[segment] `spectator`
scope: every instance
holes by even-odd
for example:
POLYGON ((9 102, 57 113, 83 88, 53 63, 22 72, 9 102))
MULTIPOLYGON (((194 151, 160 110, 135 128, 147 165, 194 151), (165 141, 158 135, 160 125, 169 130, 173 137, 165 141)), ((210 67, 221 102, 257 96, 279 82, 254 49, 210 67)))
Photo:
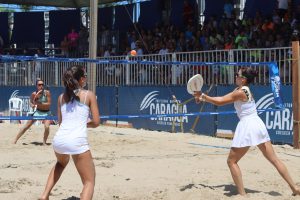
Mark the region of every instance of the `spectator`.
POLYGON ((232 13, 233 9, 234 8, 232 3, 231 0, 225 0, 224 9, 224 13, 226 18, 231 18, 232 17, 232 13))
POLYGON ((189 24, 193 24, 194 16, 194 12, 193 7, 189 4, 188 0, 184 0, 183 5, 183 21, 185 25, 189 24))
POLYGON ((104 25, 102 25, 101 30, 99 32, 98 37, 99 35, 98 42, 101 47, 102 46, 108 46, 110 42, 110 32, 108 28, 104 25))
POLYGON ((75 53, 77 49, 78 45, 78 41, 79 35, 75 30, 76 29, 72 28, 70 33, 67 36, 69 43, 69 50, 70 54, 73 54, 70 56, 74 56, 75 53))
POLYGON ((87 28, 83 26, 82 25, 79 32, 78 43, 78 52, 79 50, 80 57, 84 57, 88 51, 88 44, 89 44, 88 40, 89 34, 87 28))
POLYGON ((262 26, 262 30, 266 32, 270 30, 271 31, 275 30, 274 29, 274 24, 270 18, 268 18, 270 17, 266 18, 262 26))
POLYGON ((136 43, 136 51, 138 56, 139 56, 143 55, 142 42, 139 40, 137 40, 136 43))
POLYGON ((229 37, 225 39, 225 42, 224 49, 227 50, 233 49, 234 43, 232 37, 229 37))
POLYGON ((112 49, 112 47, 113 46, 109 45, 104 52, 104 55, 102 56, 107 57, 114 56, 115 55, 112 49))
POLYGON ((0 54, 3 54, 4 41, 2 37, 1 36, 0 34, 0 54))
POLYGON ((131 47, 131 50, 136 49, 136 42, 137 40, 135 32, 132 32, 131 37, 129 37, 129 43, 131 47))
POLYGON ((130 51, 131 53, 131 50, 129 46, 128 45, 123 53, 123 55, 128 56, 132 55, 131 54, 130 51))
POLYGON ((285 42, 282 36, 280 35, 282 34, 277 33, 276 35, 276 39, 274 43, 274 47, 284 47, 285 46, 285 42))
POLYGON ((60 47, 61 49, 61 53, 63 57, 69 57, 69 43, 68 38, 69 37, 65 36, 63 41, 61 41, 60 47))
POLYGON ((283 19, 288 11, 288 0, 277 0, 278 6, 278 14, 281 19, 283 19))
POLYGON ((243 49, 247 48, 248 42, 248 40, 247 36, 246 36, 244 31, 243 30, 239 32, 241 33, 238 33, 235 39, 235 46, 239 49, 243 49))
POLYGON ((165 43, 163 41, 162 43, 160 51, 159 49, 159 54, 162 55, 164 55, 168 53, 168 48, 167 48, 165 43))
MULTIPOLYGON (((33 85, 38 79, 38 77, 41 77, 42 73, 41 75, 42 70, 41 63, 40 61, 37 61, 33 62, 33 69, 34 67, 33 74, 33 85)), ((45 57, 45 55, 42 49, 40 48, 38 48, 34 56, 37 57, 45 57)))

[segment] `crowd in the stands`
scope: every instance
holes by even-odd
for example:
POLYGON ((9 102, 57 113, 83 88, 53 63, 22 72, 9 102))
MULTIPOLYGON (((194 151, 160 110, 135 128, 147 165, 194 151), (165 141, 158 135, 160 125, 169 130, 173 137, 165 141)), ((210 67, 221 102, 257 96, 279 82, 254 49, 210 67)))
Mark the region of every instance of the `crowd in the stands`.
MULTIPOLYGON (((98 36, 98 57, 107 57, 117 55, 127 55, 132 49, 136 49, 137 55, 152 54, 163 54, 175 52, 184 52, 231 49, 266 48, 290 46, 292 36, 299 32, 300 8, 291 6, 290 0, 278 0, 278 5, 271 16, 264 16, 258 11, 253 19, 244 15, 242 20, 236 15, 232 1, 226 0, 224 6, 224 11, 223 16, 219 18, 212 16, 208 19, 202 25, 198 23, 198 15, 188 1, 184 1, 184 6, 182 15, 184 24, 184 27, 179 28, 178 26, 169 24, 157 24, 155 28, 151 30, 144 29, 142 24, 135 24, 127 32, 125 37, 119 36, 118 44, 112 44, 115 36, 112 31, 103 26, 99 27, 98 36)), ((83 25, 77 33, 74 28, 66 35, 60 45, 60 55, 67 57, 83 57, 88 55, 88 40, 89 34, 87 29, 83 25)), ((9 49, 3 52, 3 40, 0 35, 0 53, 7 54, 24 54, 25 49, 20 50, 17 53, 15 49, 9 49)), ((35 51, 30 53, 35 54, 35 51)))

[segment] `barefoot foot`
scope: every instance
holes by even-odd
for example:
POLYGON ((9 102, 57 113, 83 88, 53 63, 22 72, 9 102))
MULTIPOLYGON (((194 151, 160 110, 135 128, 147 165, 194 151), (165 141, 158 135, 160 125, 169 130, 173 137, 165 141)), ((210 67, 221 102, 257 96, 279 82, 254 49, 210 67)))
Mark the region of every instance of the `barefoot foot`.
POLYGON ((292 196, 295 196, 300 195, 300 189, 298 188, 294 191, 293 192, 292 196))

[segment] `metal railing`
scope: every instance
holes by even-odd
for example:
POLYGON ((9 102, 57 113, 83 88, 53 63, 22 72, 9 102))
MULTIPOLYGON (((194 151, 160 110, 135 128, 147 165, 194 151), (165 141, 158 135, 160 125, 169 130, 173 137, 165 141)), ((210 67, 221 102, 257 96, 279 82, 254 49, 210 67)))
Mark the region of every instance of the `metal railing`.
MULTIPOLYGON (((205 84, 234 84, 234 72, 236 72, 239 66, 230 66, 224 65, 218 66, 214 65, 204 66, 181 65, 169 64, 168 62, 174 62, 178 61, 183 62, 276 62, 279 68, 281 79, 283 84, 291 84, 291 78, 292 68, 291 64, 292 50, 290 46, 283 48, 254 49, 236 50, 222 50, 180 53, 176 53, 161 55, 148 55, 131 57, 129 56, 116 56, 105 58, 98 58, 102 60, 108 60, 121 61, 123 60, 134 61, 138 60, 167 62, 166 64, 142 64, 138 63, 130 64, 126 63, 110 64, 105 63, 96 65, 96 86, 135 85, 151 85, 155 86, 172 85, 185 85, 188 79, 193 75, 199 73, 203 75, 205 84)), ((0 63, 0 85, 19 86, 35 85, 36 78, 42 78, 48 86, 62 86, 62 76, 66 68, 74 64, 80 64, 89 67, 89 63, 60 62, 62 61, 51 62, 49 61, 23 61, 17 62, 10 62, 0 63)), ((255 80, 255 84, 269 84, 268 66, 263 65, 261 66, 252 66, 258 70, 259 75, 255 80)))

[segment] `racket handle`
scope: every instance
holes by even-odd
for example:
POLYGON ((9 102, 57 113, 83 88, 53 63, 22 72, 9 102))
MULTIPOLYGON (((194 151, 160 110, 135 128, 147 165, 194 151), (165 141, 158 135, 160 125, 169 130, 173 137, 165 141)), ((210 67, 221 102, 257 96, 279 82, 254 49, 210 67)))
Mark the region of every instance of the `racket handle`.
POLYGON ((177 103, 177 99, 175 95, 172 95, 172 99, 177 103))

